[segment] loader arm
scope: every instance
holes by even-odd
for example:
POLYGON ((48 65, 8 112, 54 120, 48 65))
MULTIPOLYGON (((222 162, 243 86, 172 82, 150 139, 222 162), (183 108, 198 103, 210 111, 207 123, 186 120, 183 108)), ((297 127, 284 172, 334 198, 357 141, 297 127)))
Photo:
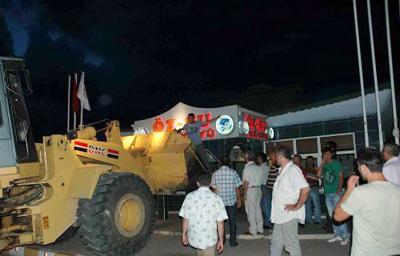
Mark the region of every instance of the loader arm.
POLYGON ((179 190, 186 190, 194 181, 195 173, 201 172, 202 167, 191 146, 191 141, 185 137, 174 132, 163 132, 139 135, 121 136, 119 122, 117 121, 110 121, 104 130, 106 141, 100 141, 95 137, 99 134, 93 131, 93 127, 86 127, 87 131, 82 131, 76 135, 73 144, 73 148, 83 163, 88 163, 107 164, 112 166, 113 171, 125 172, 129 172, 139 176, 146 182, 153 194, 172 194, 179 190))

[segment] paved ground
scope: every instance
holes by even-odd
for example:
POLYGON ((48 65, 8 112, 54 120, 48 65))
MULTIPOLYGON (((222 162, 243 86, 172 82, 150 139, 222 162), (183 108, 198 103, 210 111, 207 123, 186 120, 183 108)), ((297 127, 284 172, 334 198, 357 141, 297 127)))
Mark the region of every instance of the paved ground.
MULTIPOLYGON (((189 247, 183 247, 180 240, 181 228, 181 219, 175 214, 170 214, 169 219, 165 221, 156 221, 154 234, 148 244, 137 256, 184 256, 195 255, 195 251, 189 247)), ((347 256, 349 253, 349 246, 344 247, 337 244, 330 244, 326 242, 327 238, 333 235, 325 231, 321 225, 309 224, 303 228, 299 228, 300 239, 304 256, 315 256, 319 255, 330 256, 347 256)), ((235 248, 230 248, 228 243, 223 255, 229 256, 238 255, 238 256, 245 255, 267 255, 271 230, 265 230, 264 236, 257 236, 243 235, 247 230, 248 226, 246 218, 242 211, 238 216, 238 220, 239 246, 235 248)), ((89 256, 91 255, 80 242, 78 238, 74 238, 68 241, 44 247, 41 249, 46 250, 68 253, 72 255, 82 255, 89 256)))
MULTIPOLYGON (((164 221, 158 220, 156 223, 156 234, 176 234, 181 232, 181 220, 177 214, 170 214, 168 220, 164 221)), ((331 233, 327 233, 327 231, 322 228, 322 225, 308 224, 303 227, 299 227, 299 235, 314 235, 320 237, 327 237, 331 236, 331 233)), ((238 234, 245 234, 248 230, 248 223, 245 214, 242 209, 238 212, 237 221, 238 234)), ((267 236, 270 234, 271 230, 265 230, 265 235, 267 236)), ((225 229, 229 234, 229 228, 226 222, 225 229)), ((240 237, 247 238, 247 236, 240 235, 240 237)))
MULTIPOLYGON (((180 242, 180 237, 176 236, 164 236, 154 235, 146 248, 137 254, 137 256, 190 256, 195 255, 195 251, 192 249, 187 247, 183 247, 180 242)), ((302 251, 304 256, 318 256, 322 255, 327 256, 347 256, 349 253, 349 246, 344 247, 337 244, 330 244, 323 240, 301 240, 302 251)), ((261 240, 239 240, 239 246, 235 248, 231 248, 227 245, 222 255, 225 256, 241 256, 246 255, 251 256, 255 255, 266 256, 269 245, 269 240, 263 239, 261 240)), ((286 253, 282 255, 287 255, 286 253)))
MULTIPOLYGON (((136 254, 136 256, 194 256, 196 251, 189 247, 183 247, 180 241, 180 236, 153 235, 147 246, 143 250, 136 254)), ((318 256, 322 255, 327 256, 345 256, 349 255, 349 246, 341 247, 338 243, 332 244, 327 243, 326 240, 301 240, 302 251, 304 256, 318 256)), ((241 256, 246 255, 250 256, 257 255, 268 255, 267 251, 269 247, 269 239, 249 240, 243 240, 239 239, 239 246, 235 248, 231 248, 227 244, 222 256, 241 256)), ((67 252, 80 255, 90 256, 91 254, 85 250, 77 239, 74 239, 70 241, 48 247, 47 248, 59 251, 67 252)), ((289 254, 283 253, 282 255, 287 255, 289 254)))

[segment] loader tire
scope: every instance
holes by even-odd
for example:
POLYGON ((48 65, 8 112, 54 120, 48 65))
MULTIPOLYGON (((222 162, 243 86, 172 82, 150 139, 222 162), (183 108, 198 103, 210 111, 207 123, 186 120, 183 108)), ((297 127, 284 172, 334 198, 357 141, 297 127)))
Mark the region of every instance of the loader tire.
POLYGON ((154 222, 154 203, 152 194, 146 183, 139 177, 130 173, 112 173, 104 173, 100 178, 94 193, 90 200, 81 200, 79 207, 78 223, 80 227, 78 232, 86 248, 95 255, 103 256, 108 255, 122 256, 133 255, 143 247, 151 235, 154 222))
POLYGON ((56 240, 56 243, 61 243, 66 242, 70 240, 76 236, 77 236, 78 227, 71 226, 56 240))

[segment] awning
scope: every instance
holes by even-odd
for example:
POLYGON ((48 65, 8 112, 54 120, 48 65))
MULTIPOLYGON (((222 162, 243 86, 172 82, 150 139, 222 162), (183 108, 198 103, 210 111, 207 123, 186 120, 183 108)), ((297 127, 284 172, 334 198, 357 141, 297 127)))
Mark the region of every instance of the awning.
MULTIPOLYGON (((278 115, 267 118, 268 124, 272 127, 280 127, 300 124, 320 122, 355 117, 363 116, 362 107, 361 95, 357 97, 325 105, 283 114, 278 115)), ((366 109, 367 115, 377 115, 377 110, 374 92, 369 94, 365 95, 366 109)), ((385 110, 391 102, 391 93, 390 89, 384 89, 379 92, 379 96, 381 107, 381 111, 385 110)))

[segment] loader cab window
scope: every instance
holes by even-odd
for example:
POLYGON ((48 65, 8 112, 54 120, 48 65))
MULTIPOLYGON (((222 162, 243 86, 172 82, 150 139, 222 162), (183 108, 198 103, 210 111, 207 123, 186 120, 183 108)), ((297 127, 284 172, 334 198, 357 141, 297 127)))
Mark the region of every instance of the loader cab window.
POLYGON ((17 162, 31 162, 36 160, 37 158, 35 147, 31 130, 31 127, 25 103, 23 86, 27 86, 26 76, 24 71, 7 71, 7 92, 11 113, 11 117, 12 125, 17 157, 17 162))

